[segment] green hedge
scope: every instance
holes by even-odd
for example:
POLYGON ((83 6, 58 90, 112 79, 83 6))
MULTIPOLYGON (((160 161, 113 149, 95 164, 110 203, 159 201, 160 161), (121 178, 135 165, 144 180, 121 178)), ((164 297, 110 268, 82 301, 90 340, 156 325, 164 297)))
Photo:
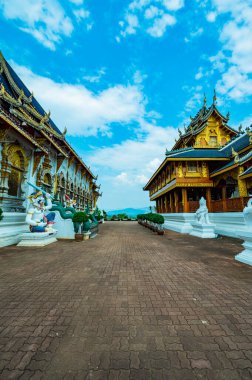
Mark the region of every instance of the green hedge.
POLYGON ((153 213, 148 213, 146 214, 141 214, 137 215, 137 220, 140 221, 148 221, 153 223, 160 224, 160 225, 164 223, 164 217, 162 215, 153 213))

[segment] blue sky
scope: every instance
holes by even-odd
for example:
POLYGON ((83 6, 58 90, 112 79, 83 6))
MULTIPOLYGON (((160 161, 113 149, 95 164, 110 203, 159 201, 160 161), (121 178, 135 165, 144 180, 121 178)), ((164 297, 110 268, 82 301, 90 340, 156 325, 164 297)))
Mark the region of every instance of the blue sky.
POLYGON ((241 124, 245 127, 252 123, 251 97, 252 91, 252 0, 121 0, 4 0, 0 0, 0 42, 2 52, 45 109, 50 109, 53 119, 62 131, 66 125, 68 130, 67 139, 98 177, 103 194, 98 206, 107 210, 128 207, 143 207, 149 205, 148 194, 141 189, 164 158, 165 148, 171 148, 177 135, 177 129, 189 123, 189 117, 197 112, 203 101, 204 93, 211 105, 214 87, 217 92, 219 109, 225 114, 230 111, 230 125, 236 128, 241 124))

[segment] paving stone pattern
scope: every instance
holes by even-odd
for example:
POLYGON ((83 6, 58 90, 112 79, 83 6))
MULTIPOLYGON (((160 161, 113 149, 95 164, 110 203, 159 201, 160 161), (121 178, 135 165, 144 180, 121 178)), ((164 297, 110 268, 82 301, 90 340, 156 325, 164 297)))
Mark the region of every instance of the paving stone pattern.
POLYGON ((252 268, 234 260, 234 255, 242 250, 239 240, 228 238, 206 240, 170 232, 163 236, 158 236, 134 222, 109 222, 102 225, 98 237, 84 243, 70 242, 59 242, 45 248, 32 249, 12 246, 0 250, 0 379, 56 379, 124 380, 128 379, 209 380, 252 380, 252 268))

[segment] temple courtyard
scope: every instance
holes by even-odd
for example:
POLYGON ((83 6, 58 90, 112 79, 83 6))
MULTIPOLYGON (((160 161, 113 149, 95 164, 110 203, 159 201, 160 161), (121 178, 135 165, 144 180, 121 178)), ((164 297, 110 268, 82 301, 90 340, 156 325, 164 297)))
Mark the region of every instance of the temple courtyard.
POLYGON ((113 379, 171 379, 248 380, 252 378, 252 268, 234 260, 234 256, 242 250, 241 241, 231 238, 203 239, 168 231, 165 236, 158 236, 134 222, 107 222, 101 228, 97 238, 82 243, 61 241, 44 248, 31 249, 14 246, 3 248, 0 252, 0 379, 90 379, 94 380, 113 379))

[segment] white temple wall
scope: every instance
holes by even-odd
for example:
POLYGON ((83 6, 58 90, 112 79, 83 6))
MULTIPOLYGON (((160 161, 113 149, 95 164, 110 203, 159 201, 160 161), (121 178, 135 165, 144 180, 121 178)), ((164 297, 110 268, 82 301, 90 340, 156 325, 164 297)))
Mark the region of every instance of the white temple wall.
MULTIPOLYGON (((241 232, 245 232, 248 228, 245 223, 244 217, 242 212, 229 212, 225 213, 209 213, 209 218, 211 223, 215 224, 215 228, 214 230, 216 234, 221 235, 238 238, 241 232)), ((174 231, 182 233, 190 233, 192 229, 191 223, 194 221, 195 215, 194 213, 168 213, 163 215, 165 220, 164 227, 165 229, 174 231)))

